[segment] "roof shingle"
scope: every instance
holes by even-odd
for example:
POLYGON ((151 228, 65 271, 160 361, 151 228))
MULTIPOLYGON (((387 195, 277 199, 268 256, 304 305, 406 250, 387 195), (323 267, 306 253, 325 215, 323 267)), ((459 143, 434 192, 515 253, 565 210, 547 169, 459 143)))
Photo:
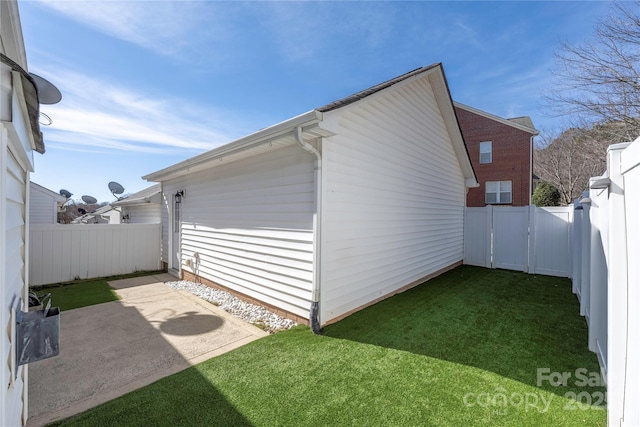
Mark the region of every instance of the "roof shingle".
POLYGON ((436 63, 428 66, 415 69, 397 77, 379 84, 344 98, 340 99, 318 108, 315 109, 323 113, 337 109, 355 102, 407 79, 414 76, 430 70, 441 65, 441 63, 436 63))

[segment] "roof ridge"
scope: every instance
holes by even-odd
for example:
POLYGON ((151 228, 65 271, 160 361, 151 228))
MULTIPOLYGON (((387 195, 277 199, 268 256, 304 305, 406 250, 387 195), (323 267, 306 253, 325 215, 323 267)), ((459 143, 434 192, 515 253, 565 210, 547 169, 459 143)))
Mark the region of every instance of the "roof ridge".
POLYGON ((417 68, 401 75, 381 83, 375 85, 351 95, 337 100, 316 109, 318 111, 323 113, 337 109, 365 98, 371 95, 405 80, 409 78, 440 66, 443 63, 439 62, 426 66, 417 68))

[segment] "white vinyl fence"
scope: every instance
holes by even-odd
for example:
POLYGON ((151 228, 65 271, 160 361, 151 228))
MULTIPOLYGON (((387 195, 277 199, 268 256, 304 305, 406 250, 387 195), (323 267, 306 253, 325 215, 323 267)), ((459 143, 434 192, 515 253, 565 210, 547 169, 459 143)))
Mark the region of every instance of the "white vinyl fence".
POLYGON ((490 205, 482 208, 465 208, 464 251, 464 264, 493 268, 516 270, 530 273, 566 277, 571 277, 571 255, 570 250, 573 207, 553 207, 541 208, 533 206, 525 207, 502 207, 490 205))
POLYGON ((581 314, 585 315, 589 330, 589 348, 597 354, 607 385, 608 426, 640 426, 640 420, 640 299, 640 184, 640 138, 630 144, 616 144, 609 147, 607 157, 607 171, 603 176, 590 179, 590 189, 575 204, 576 208, 573 235, 573 246, 579 248, 573 255, 573 288, 580 301, 581 314))
POLYGON ((119 224, 115 225, 101 224, 31 224, 29 235, 29 284, 34 286, 88 278, 104 277, 141 271, 158 270, 161 266, 160 256, 161 238, 160 224, 119 224))

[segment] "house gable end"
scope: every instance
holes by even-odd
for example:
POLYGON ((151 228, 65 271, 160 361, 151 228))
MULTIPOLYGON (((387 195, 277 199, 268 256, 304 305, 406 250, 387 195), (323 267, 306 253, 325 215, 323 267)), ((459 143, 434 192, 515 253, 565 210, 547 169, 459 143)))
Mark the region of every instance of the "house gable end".
POLYGON ((336 118, 348 111, 368 103, 372 103, 381 98, 388 103, 394 103, 393 99, 386 95, 394 92, 398 93, 404 88, 419 80, 425 80, 432 90, 450 141, 453 146, 460 168, 465 178, 465 186, 470 187, 477 187, 477 182, 473 168, 456 116, 442 64, 435 64, 430 66, 423 67, 340 100, 319 108, 318 111, 323 112, 323 120, 321 126, 333 133, 338 133, 336 118))
POLYGON ((337 135, 322 142, 323 153, 321 274, 322 282, 320 309, 322 323, 328 323, 379 298, 392 293, 454 264, 462 259, 462 234, 466 187, 466 177, 459 156, 461 151, 469 164, 451 102, 447 113, 446 85, 437 68, 428 73, 410 78, 343 107, 326 112, 322 125, 337 135), (457 133, 459 151, 454 147, 457 133))

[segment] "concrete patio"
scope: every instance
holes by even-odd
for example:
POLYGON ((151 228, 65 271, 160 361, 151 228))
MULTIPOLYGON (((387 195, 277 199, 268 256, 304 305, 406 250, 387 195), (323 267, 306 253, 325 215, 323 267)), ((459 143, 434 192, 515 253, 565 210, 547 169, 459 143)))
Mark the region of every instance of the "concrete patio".
POLYGON ((189 293, 167 287, 162 282, 176 280, 172 275, 159 274, 109 282, 122 300, 66 311, 61 314, 60 331, 60 356, 30 364, 29 370, 29 417, 27 425, 35 427, 76 414, 187 368, 215 356, 222 354, 266 335, 267 333, 234 317, 213 305, 189 293))

